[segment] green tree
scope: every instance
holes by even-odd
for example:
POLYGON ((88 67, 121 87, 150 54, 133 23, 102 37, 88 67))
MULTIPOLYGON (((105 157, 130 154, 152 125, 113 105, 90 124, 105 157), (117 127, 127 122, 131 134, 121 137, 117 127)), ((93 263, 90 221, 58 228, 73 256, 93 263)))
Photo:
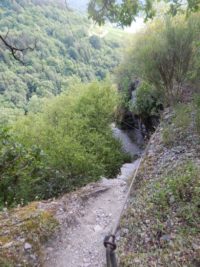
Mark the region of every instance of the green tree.
POLYGON ((101 49, 101 39, 97 36, 94 35, 90 37, 89 40, 91 45, 96 49, 101 49))
MULTIPOLYGON (((115 0, 90 0, 88 7, 90 17, 96 21, 100 24, 104 23, 106 20, 110 20, 110 21, 115 23, 119 23, 123 26, 131 25, 131 24, 141 12, 145 15, 145 20, 153 18, 156 14, 156 11, 154 3, 157 2, 152 0, 147 0, 143 1, 139 0, 132 1, 128 0, 121 1, 115 0)), ((198 11, 200 7, 200 0, 188 0, 184 2, 180 0, 174 1, 167 0, 168 6, 168 13, 174 16, 179 12, 187 12, 187 14, 198 11)))
POLYGON ((95 79, 104 79, 108 72, 119 63, 123 38, 120 37, 127 35, 120 30, 112 30, 112 36, 109 35, 104 38, 91 45, 91 39, 89 30, 91 26, 91 22, 86 17, 63 8, 61 1, 41 1, 31 0, 27 1, 17 0, 9 0, 0 2, 1 14, 0 27, 1 25, 1 35, 6 36, 9 28, 7 40, 18 47, 23 48, 37 40, 37 45, 34 51, 28 53, 24 52, 23 58, 25 65, 20 64, 13 59, 8 49, 0 42, 0 57, 1 61, 0 70, 0 92, 3 99, 2 104, 7 106, 10 102, 10 108, 19 108, 25 111, 29 110, 29 102, 34 95, 40 97, 51 97, 69 89, 69 85, 66 81, 72 77, 83 82, 89 82, 95 79), (110 42, 114 42, 119 45, 110 50, 110 42), (36 29, 33 31, 33 24, 36 29))
POLYGON ((182 17, 178 17, 172 20, 163 21, 158 20, 151 24, 146 30, 146 31, 136 36, 133 46, 128 53, 125 61, 119 69, 117 75, 117 79, 119 82, 120 87, 124 92, 128 93, 128 89, 131 81, 138 77, 142 80, 146 81, 151 84, 159 90, 164 92, 165 100, 166 104, 173 104, 180 97, 183 84, 189 79, 190 70, 194 65, 193 63, 196 49, 194 49, 196 41, 197 35, 192 23, 193 19, 187 21, 182 17))
MULTIPOLYGON (((129 158, 121 151, 121 146, 119 142, 113 138, 112 131, 110 125, 113 120, 113 115, 118 103, 118 94, 116 89, 108 82, 100 83, 95 82, 89 85, 78 84, 72 87, 70 91, 51 100, 45 102, 42 112, 34 114, 33 112, 37 111, 37 107, 34 103, 34 96, 29 104, 34 106, 32 112, 18 120, 11 130, 12 137, 23 151, 22 158, 20 161, 20 166, 16 165, 14 171, 9 170, 3 184, 4 188, 8 191, 8 184, 14 185, 14 177, 19 167, 28 161, 31 169, 33 165, 39 168, 36 173, 37 179, 31 177, 31 173, 24 172, 22 167, 20 177, 20 184, 27 186, 27 193, 34 186, 33 192, 25 199, 32 200, 36 195, 40 198, 47 198, 56 196, 63 192, 67 192, 84 185, 90 182, 98 180, 100 176, 113 177, 119 170, 122 163, 129 158), (41 157, 35 163, 35 156, 29 163, 29 155, 35 147, 37 143, 37 148, 41 157)), ((24 189, 18 193, 18 200, 24 197, 24 189)), ((7 153, 15 152, 8 146, 7 153)), ((12 203, 14 195, 8 194, 12 203)), ((3 170, 6 165, 6 158, 1 170, 3 170)), ((4 157, 2 149, 0 156, 4 157)))

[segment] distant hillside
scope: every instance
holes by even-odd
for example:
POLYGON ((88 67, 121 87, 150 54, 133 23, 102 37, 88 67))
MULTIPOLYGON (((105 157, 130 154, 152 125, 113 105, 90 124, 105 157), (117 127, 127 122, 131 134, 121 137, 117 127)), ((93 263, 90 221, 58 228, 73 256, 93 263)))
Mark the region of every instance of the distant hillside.
MULTIPOLYGON (((1 116, 12 115, 17 110, 27 111, 37 109, 41 98, 48 97, 58 94, 66 90, 70 84, 78 80, 86 82, 96 79, 102 80, 119 63, 123 32, 106 26, 106 36, 102 38, 95 34, 95 29, 91 32, 91 22, 85 17, 69 11, 64 7, 63 1, 52 4, 52 0, 46 0, 42 1, 36 0, 7 0, 3 0, 0 5, 0 23, 1 33, 5 35, 9 29, 8 40, 19 47, 25 47, 37 41, 37 46, 34 52, 30 52, 26 54, 24 60, 26 64, 24 66, 14 60, 1 44, 0 49, 0 56, 1 60, 0 71, 0 94, 1 116)), ((73 5, 78 4, 78 1, 71 1, 73 5)))

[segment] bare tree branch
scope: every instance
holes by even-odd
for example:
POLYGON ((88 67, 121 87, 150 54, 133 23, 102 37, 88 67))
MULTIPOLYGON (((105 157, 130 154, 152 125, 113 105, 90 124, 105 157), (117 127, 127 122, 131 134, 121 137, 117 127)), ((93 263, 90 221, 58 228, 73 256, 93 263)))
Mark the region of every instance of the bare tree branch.
POLYGON ((20 51, 23 55, 24 52, 29 51, 33 51, 36 47, 36 43, 37 45, 36 39, 33 47, 29 46, 23 48, 19 48, 10 43, 9 42, 7 39, 9 32, 9 30, 4 37, 1 33, 0 35, 0 39, 4 45, 11 53, 15 60, 19 61, 20 63, 24 65, 25 64, 23 60, 22 60, 18 54, 20 51))

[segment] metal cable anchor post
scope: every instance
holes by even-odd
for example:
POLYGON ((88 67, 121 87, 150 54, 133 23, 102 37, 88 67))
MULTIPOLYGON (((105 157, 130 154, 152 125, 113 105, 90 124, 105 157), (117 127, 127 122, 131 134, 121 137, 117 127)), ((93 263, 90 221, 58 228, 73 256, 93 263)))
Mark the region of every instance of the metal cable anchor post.
POLYGON ((118 267, 117 262, 115 251, 117 246, 116 247, 115 239, 115 235, 109 235, 105 237, 104 241, 104 245, 106 249, 106 259, 107 267, 118 267))

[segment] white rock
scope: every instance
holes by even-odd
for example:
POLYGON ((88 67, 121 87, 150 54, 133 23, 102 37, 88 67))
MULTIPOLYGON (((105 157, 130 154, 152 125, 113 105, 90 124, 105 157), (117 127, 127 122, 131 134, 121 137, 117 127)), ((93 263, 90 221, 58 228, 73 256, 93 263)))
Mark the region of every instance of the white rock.
POLYGON ((32 249, 32 245, 30 243, 26 242, 24 245, 24 249, 27 250, 32 249))
POLYGON ((95 225, 94 227, 94 231, 97 232, 102 231, 102 227, 99 225, 95 225))
POLYGON ((10 248, 13 244, 13 242, 8 242, 10 243, 7 243, 1 247, 4 249, 5 248, 10 248))

